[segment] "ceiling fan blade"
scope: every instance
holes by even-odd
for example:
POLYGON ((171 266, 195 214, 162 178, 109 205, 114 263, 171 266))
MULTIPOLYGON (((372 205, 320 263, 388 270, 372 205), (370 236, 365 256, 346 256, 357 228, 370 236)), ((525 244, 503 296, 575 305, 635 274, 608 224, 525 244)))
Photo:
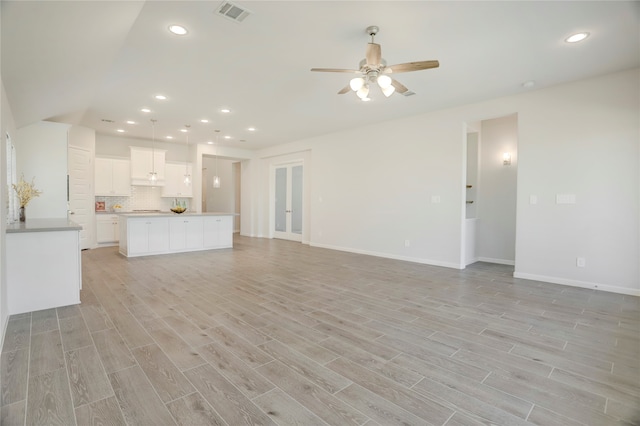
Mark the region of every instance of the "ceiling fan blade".
POLYGON ((350 85, 348 85, 342 89, 337 93, 339 94, 345 94, 351 91, 350 85))
POLYGON ((311 71, 316 72, 325 72, 346 73, 360 73, 360 71, 358 70, 344 69, 324 68, 312 68, 311 71))
POLYGON ((410 91, 408 88, 401 83, 394 79, 392 79, 392 85, 396 90, 396 92, 404 96, 408 96, 415 95, 415 92, 410 91))
POLYGON ((376 67, 380 64, 381 60, 381 45, 374 43, 368 43, 366 51, 366 62, 368 66, 372 67, 376 67))
POLYGON ((430 60, 428 61, 423 61, 411 62, 393 65, 385 68, 385 72, 399 73, 416 71, 428 69, 435 68, 439 67, 439 61, 435 60, 430 60))

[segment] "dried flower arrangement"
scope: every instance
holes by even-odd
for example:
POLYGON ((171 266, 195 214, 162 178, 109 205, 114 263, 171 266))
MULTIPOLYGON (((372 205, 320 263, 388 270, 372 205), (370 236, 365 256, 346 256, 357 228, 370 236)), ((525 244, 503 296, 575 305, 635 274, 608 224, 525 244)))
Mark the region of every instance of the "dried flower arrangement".
POLYGON ((16 184, 12 184, 13 189, 16 191, 19 202, 21 207, 25 207, 32 199, 40 195, 42 191, 37 190, 34 185, 34 177, 31 182, 26 182, 24 179, 24 175, 21 175, 20 181, 16 184))

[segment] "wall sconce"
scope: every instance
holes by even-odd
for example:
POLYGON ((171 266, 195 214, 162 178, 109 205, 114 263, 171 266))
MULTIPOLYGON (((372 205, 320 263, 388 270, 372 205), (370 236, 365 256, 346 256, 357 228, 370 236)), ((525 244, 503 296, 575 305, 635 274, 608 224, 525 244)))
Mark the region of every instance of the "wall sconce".
POLYGON ((511 154, 507 152, 503 153, 503 165, 508 166, 506 165, 511 165, 511 154))

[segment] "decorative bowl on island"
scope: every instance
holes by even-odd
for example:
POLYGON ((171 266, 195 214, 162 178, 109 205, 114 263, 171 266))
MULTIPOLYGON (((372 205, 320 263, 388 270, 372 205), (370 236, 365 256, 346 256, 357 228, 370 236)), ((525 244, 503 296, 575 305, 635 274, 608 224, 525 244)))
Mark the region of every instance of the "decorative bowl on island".
POLYGON ((184 207, 174 207, 170 209, 170 210, 175 213, 180 214, 186 211, 186 208, 184 207))

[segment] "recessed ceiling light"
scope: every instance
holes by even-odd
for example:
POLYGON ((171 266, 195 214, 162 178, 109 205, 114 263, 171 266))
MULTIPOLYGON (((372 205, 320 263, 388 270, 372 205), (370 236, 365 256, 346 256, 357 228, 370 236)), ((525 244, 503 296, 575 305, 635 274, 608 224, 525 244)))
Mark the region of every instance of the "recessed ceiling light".
POLYGON ((525 88, 530 88, 534 86, 535 86, 536 82, 534 80, 530 80, 523 83, 522 82, 522 87, 525 88))
POLYGON ((366 98, 361 98, 362 103, 363 102, 367 102, 371 101, 371 98, 365 97, 366 98))
POLYGON ((109 119, 101 119, 102 122, 110 123, 114 123, 116 121, 109 119))
POLYGON ((223 108, 219 111, 222 113, 230 113, 231 111, 231 110, 227 108, 223 108))
POLYGON ((565 42, 570 43, 576 43, 581 41, 585 39, 589 36, 589 32, 581 32, 572 35, 565 39, 565 42))
POLYGON ((166 139, 173 139, 173 136, 166 136, 166 139))
POLYGON ((225 134, 224 139, 231 139, 231 136, 227 135, 226 136, 225 134))
POLYGON ((255 131, 257 130, 253 127, 249 127, 247 130, 251 132, 255 131))
POLYGON ((188 132, 188 130, 186 129, 180 129, 180 131, 184 133, 188 132))
POLYGON ((170 25, 169 27, 169 31, 174 34, 177 35, 186 35, 188 31, 187 30, 185 27, 178 25, 170 25))
POLYGON ((126 131, 123 129, 117 129, 117 133, 118 132, 122 133, 126 131))
POLYGON ((207 123, 210 121, 207 119, 201 119, 200 122, 203 123, 207 123))
POLYGON ((209 141, 206 143, 211 145, 215 143, 212 141, 209 141))
POLYGON ((136 124, 136 122, 131 120, 126 121, 127 124, 132 124, 130 125, 136 124))
POLYGON ((147 108, 143 108, 142 107, 141 112, 148 113, 152 112, 151 111, 151 110, 147 108))
POLYGON ((164 95, 160 94, 156 95, 155 94, 155 99, 160 100, 165 100, 168 98, 164 95))

